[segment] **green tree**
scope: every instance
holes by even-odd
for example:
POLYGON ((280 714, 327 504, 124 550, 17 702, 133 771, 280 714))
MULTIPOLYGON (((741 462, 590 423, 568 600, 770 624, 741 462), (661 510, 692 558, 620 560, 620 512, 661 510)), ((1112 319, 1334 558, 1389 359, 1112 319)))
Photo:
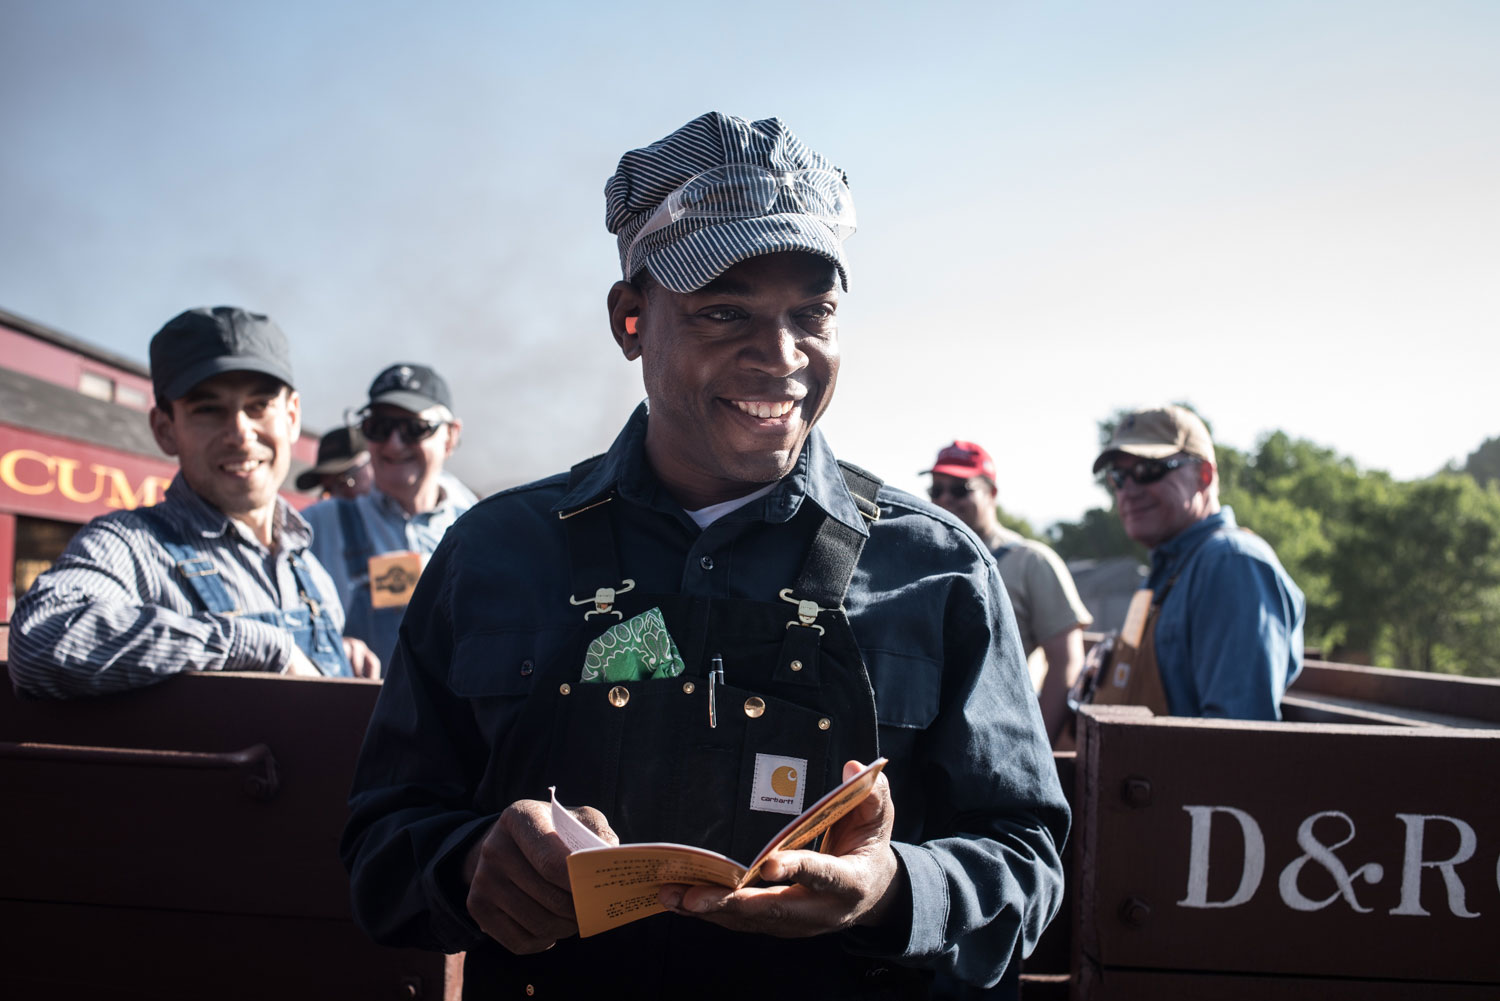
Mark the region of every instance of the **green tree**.
POLYGON ((1048 538, 1051 545, 1064 560, 1087 559, 1102 559, 1117 556, 1130 556, 1144 563, 1147 559, 1147 550, 1127 536, 1116 512, 1112 509, 1093 508, 1087 511, 1079 523, 1058 522, 1049 529, 1048 538))
POLYGON ((1046 541, 1044 536, 1038 533, 1029 521, 1023 517, 1009 513, 1001 505, 997 504, 996 509, 997 518, 1001 525, 1029 539, 1040 541, 1046 541))
POLYGON ((1463 470, 1475 479, 1481 486, 1500 481, 1500 437, 1487 439, 1473 452, 1466 459, 1463 470))
POLYGON ((1500 675, 1500 618, 1495 615, 1500 598, 1500 491, 1482 488, 1470 477, 1441 474, 1430 479, 1400 486, 1395 503, 1385 509, 1377 527, 1388 547, 1389 568, 1382 607, 1383 626, 1377 651, 1397 666, 1415 670, 1500 675))

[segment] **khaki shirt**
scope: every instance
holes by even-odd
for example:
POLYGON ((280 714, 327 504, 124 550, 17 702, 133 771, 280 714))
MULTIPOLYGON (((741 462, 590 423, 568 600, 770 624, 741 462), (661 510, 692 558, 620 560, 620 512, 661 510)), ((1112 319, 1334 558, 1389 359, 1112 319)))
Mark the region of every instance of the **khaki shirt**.
POLYGON ((1070 629, 1090 625, 1093 620, 1080 598, 1072 578, 1061 558, 1048 547, 1002 527, 987 542, 993 551, 1014 543, 1012 548, 997 557, 999 572, 1013 606, 1024 649, 1028 656, 1045 640, 1070 629))

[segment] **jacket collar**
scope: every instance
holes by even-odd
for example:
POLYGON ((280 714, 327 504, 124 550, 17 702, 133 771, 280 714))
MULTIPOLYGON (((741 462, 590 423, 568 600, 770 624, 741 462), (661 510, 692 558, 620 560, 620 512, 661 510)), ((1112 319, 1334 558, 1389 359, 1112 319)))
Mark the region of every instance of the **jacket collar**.
MULTIPOLYGON (((241 539, 260 547, 260 543, 247 530, 243 530, 227 515, 196 493, 187 483, 179 472, 173 479, 164 496, 160 511, 176 522, 185 537, 198 536, 207 539, 221 538, 231 532, 241 539)), ((275 537, 281 550, 294 551, 305 549, 311 543, 311 529, 299 513, 278 495, 276 500, 275 537)))
POLYGON ((438 501, 431 510, 409 515, 399 502, 376 486, 372 485, 369 491, 360 496, 370 498, 365 502, 376 508, 378 512, 390 518, 411 521, 419 519, 427 520, 445 512, 456 505, 456 499, 446 485, 440 481, 438 501))
POLYGON ((1238 527, 1232 507, 1222 506, 1218 512, 1194 523, 1151 552, 1152 566, 1167 565, 1185 557, 1210 535, 1226 530, 1232 531, 1238 527))
MULTIPOLYGON (((648 415, 645 403, 637 407, 610 448, 562 498, 551 510, 561 515, 573 513, 608 499, 612 496, 679 516, 684 511, 663 487, 647 460, 644 446, 648 415)), ((807 499, 828 515, 865 537, 869 529, 848 489, 838 463, 820 431, 813 428, 791 472, 780 480, 770 494, 728 515, 726 519, 758 519, 774 524, 789 521, 807 499)))

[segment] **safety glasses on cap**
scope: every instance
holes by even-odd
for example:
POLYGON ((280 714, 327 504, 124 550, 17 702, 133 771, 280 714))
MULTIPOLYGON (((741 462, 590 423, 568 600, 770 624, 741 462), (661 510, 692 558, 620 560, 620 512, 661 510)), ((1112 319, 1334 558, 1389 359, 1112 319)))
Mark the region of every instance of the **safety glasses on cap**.
POLYGON ((1126 480, 1132 480, 1139 485, 1146 486, 1160 481, 1172 471, 1185 465, 1196 464, 1202 460, 1192 457, 1176 457, 1168 459, 1142 459, 1125 468, 1109 468, 1103 472, 1104 479, 1117 490, 1123 487, 1126 480))
POLYGON ((634 237, 627 251, 627 273, 636 273, 635 249, 644 237, 682 219, 729 221, 781 214, 807 215, 827 225, 840 241, 855 233, 856 221, 852 195, 839 172, 825 168, 773 170, 750 164, 730 164, 714 167, 695 176, 670 193, 634 237))

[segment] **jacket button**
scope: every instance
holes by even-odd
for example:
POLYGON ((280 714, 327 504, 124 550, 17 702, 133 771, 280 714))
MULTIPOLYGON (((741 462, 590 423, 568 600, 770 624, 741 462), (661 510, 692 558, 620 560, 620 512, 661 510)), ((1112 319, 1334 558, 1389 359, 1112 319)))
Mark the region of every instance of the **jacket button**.
POLYGON ((520 675, 524 677, 530 676, 533 672, 533 661, 529 660, 523 660, 520 666, 520 675))
POLYGON ((826 717, 818 719, 818 728, 825 731, 831 728, 831 720, 826 717))
POLYGON ((608 694, 608 698, 611 704, 617 707, 624 707, 630 699, 630 692, 626 687, 617 685, 611 688, 608 694))
POLYGON ((706 555, 700 559, 700 567, 705 571, 711 571, 714 567, 714 561, 710 556, 706 555))
POLYGON ((766 703, 760 697, 752 696, 745 701, 744 706, 744 711, 748 718, 757 718, 764 714, 766 707, 766 703))
POLYGON ((570 694, 571 690, 571 685, 564 683, 559 686, 559 694, 566 696, 570 694))
POLYGON ((795 672, 799 672, 803 669, 804 663, 799 660, 792 660, 789 665, 791 671, 795 672))
POLYGON ((687 681, 683 683, 682 688, 683 692, 687 694, 692 694, 695 690, 695 683, 692 681, 687 681))

